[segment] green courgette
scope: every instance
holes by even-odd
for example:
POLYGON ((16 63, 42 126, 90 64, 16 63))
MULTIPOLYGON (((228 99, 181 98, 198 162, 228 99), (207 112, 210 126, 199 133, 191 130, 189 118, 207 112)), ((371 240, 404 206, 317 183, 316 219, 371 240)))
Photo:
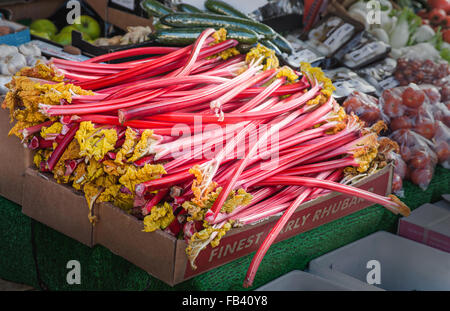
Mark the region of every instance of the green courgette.
POLYGON ((276 55, 278 56, 282 56, 282 53, 278 47, 270 40, 261 40, 260 43, 270 49, 274 50, 276 55))
POLYGON ((195 13, 203 13, 203 11, 199 9, 198 8, 188 4, 184 3, 181 3, 177 5, 177 10, 178 12, 195 13))
POLYGON ((245 54, 248 53, 251 49, 251 48, 255 47, 255 44, 249 45, 251 44, 238 44, 236 47, 236 48, 241 54, 245 54))
POLYGON ((266 25, 242 18, 214 14, 200 13, 172 13, 161 17, 161 22, 166 25, 174 27, 210 27, 215 28, 238 29, 249 29, 261 35, 266 39, 272 39, 276 34, 273 29, 266 25))
POLYGON ((156 30, 161 29, 171 29, 172 27, 162 24, 158 19, 156 22, 156 23, 153 24, 153 25, 156 30))
MULTIPOLYGON (((156 42, 163 45, 178 46, 185 46, 191 44, 196 40, 203 30, 208 27, 196 27, 194 28, 181 28, 161 29, 157 29, 150 37, 156 42)), ((256 43, 258 39, 257 35, 254 31, 245 29, 227 29, 227 39, 234 39, 243 44, 251 45, 256 43)))
POLYGON ((160 17, 167 14, 173 13, 174 11, 170 8, 155 0, 145 0, 141 2, 141 7, 150 15, 156 17, 160 17))
POLYGON ((270 40, 275 46, 279 48, 279 50, 290 55, 293 51, 293 49, 290 43, 282 36, 278 34, 276 34, 275 37, 270 40))
POLYGON ((240 18, 249 19, 249 17, 245 14, 234 8, 228 4, 222 1, 218 0, 206 0, 204 4, 204 5, 208 10, 217 14, 231 16, 240 18))
MULTIPOLYGON (((207 0, 205 3, 205 7, 209 10, 215 13, 223 15, 241 18, 252 20, 251 18, 224 2, 219 0, 207 0)), ((289 54, 292 54, 292 47, 288 41, 284 37, 277 33, 271 40, 271 46, 276 46, 279 51, 289 54)))

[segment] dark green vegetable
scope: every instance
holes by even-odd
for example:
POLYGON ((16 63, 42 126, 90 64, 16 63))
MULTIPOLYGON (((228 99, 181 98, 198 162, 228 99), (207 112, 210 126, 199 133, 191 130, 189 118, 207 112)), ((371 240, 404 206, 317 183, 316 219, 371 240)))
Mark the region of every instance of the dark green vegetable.
POLYGON ((177 5, 177 11, 181 12, 192 13, 203 13, 203 11, 199 9, 198 8, 188 4, 182 3, 181 3, 177 5))
POLYGON ((291 55, 293 50, 291 44, 282 36, 278 34, 276 34, 276 36, 270 40, 279 50, 283 52, 291 55))
POLYGON ((245 54, 249 52, 251 48, 252 48, 256 45, 255 44, 249 45, 251 44, 238 44, 236 47, 236 48, 241 54, 245 54))
POLYGON ((241 18, 213 14, 201 13, 172 13, 161 17, 160 21, 164 24, 174 27, 207 27, 233 29, 249 29, 263 36, 267 39, 273 38, 276 34, 273 29, 266 25, 249 20, 241 18))
MULTIPOLYGON (((194 28, 182 28, 160 29, 156 30, 152 35, 152 39, 159 43, 164 45, 179 46, 183 46, 188 45, 194 42, 206 27, 196 27, 194 28)), ((256 43, 258 39, 257 35, 254 31, 250 30, 242 29, 227 29, 227 39, 236 39, 239 43, 251 45, 256 43)))
POLYGON ((261 40, 260 43, 268 48, 269 48, 275 51, 275 54, 278 56, 282 56, 282 53, 278 47, 270 40, 261 40))
POLYGON ((234 8, 228 4, 222 1, 218 0, 206 0, 204 4, 204 5, 208 10, 217 14, 231 16, 240 18, 249 19, 249 17, 245 14, 234 8))
POLYGON ((155 25, 153 25, 156 30, 161 29, 171 29, 172 27, 162 24, 159 20, 155 23, 153 24, 155 25))
MULTIPOLYGON (((210 11, 223 15, 242 18, 254 21, 251 18, 224 2, 219 0, 207 0, 205 3, 205 7, 210 11)), ((271 40, 271 46, 277 47, 279 51, 289 54, 292 54, 292 47, 288 41, 284 37, 277 33, 271 40)))
POLYGON ((173 10, 170 8, 155 0, 144 0, 141 4, 142 8, 151 16, 160 17, 167 14, 173 13, 173 10))

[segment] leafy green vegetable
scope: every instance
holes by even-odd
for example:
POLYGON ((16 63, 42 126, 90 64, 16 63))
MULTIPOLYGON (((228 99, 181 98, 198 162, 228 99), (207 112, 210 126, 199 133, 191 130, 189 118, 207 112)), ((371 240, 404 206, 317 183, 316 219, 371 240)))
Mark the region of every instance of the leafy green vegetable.
POLYGON ((442 49, 442 45, 444 41, 443 40, 441 29, 441 27, 439 26, 436 31, 435 35, 429 42, 433 45, 434 45, 437 50, 441 50, 442 49))
POLYGON ((450 62, 450 50, 449 48, 445 48, 441 50, 440 55, 442 58, 448 62, 450 62))

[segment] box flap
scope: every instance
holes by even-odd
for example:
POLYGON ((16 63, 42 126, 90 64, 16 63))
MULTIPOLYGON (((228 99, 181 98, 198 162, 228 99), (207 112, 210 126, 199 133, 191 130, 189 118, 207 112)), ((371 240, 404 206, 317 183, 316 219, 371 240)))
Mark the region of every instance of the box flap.
POLYGON ((158 230, 154 232, 143 232, 143 222, 109 203, 99 203, 99 209, 98 222, 94 228, 94 242, 102 245, 108 248, 114 253, 128 260, 146 271, 150 274, 173 286, 173 275, 175 252, 176 238, 162 231, 158 230))
POLYGON ((75 192, 75 190, 67 186, 59 184, 49 175, 42 174, 33 169, 29 168, 26 173, 23 191, 22 209, 22 213, 68 236, 73 238, 90 247, 92 246, 92 225, 88 219, 89 210, 84 196, 80 193, 75 192))

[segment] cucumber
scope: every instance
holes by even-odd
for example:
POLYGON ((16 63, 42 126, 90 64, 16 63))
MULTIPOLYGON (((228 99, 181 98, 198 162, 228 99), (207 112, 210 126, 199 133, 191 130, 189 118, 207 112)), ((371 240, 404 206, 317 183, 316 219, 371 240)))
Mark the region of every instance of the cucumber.
POLYGON ((188 4, 182 3, 181 3, 177 5, 177 11, 181 12, 192 13, 203 13, 203 11, 199 9, 198 8, 188 4))
POLYGON ((171 29, 172 27, 162 24, 159 20, 155 23, 153 24, 155 25, 153 25, 156 30, 161 29, 171 29))
POLYGON ((282 53, 278 47, 270 40, 261 40, 260 43, 270 49, 274 50, 276 55, 278 56, 282 56, 282 53))
POLYGON ((276 33, 269 26, 246 19, 215 14, 199 13, 172 13, 162 17, 160 19, 163 24, 174 27, 210 27, 215 28, 238 29, 249 29, 261 35, 266 39, 270 39, 274 37, 276 33))
MULTIPOLYGON (((223 15, 241 18, 252 20, 251 18, 224 2, 219 0, 207 0, 204 5, 210 11, 223 15)), ((271 40, 272 45, 276 46, 279 51, 289 54, 292 54, 292 47, 288 41, 284 37, 277 33, 271 40)))
POLYGON ((149 15, 157 17, 160 17, 167 14, 173 13, 174 11, 170 8, 155 0, 145 0, 141 2, 141 6, 149 15))
MULTIPOLYGON (((181 28, 161 29, 157 29, 151 36, 154 41, 159 43, 163 45, 178 46, 185 46, 190 44, 194 42, 206 27, 197 27, 195 28, 181 28)), ((257 34, 253 31, 245 29, 227 29, 227 38, 236 40, 242 44, 251 45, 256 43, 258 39, 257 34)))
POLYGON ((236 48, 241 54, 245 54, 249 52, 251 48, 252 48, 256 45, 252 44, 253 45, 247 44, 240 44, 236 46, 236 48))
POLYGON ((217 14, 231 16, 245 19, 249 19, 249 17, 245 14, 234 8, 228 4, 222 1, 218 0, 206 0, 204 4, 204 5, 208 10, 217 14))
POLYGON ((273 37, 270 41, 281 51, 288 54, 288 55, 292 54, 293 50, 293 49, 290 43, 282 36, 277 33, 274 38, 273 37))

